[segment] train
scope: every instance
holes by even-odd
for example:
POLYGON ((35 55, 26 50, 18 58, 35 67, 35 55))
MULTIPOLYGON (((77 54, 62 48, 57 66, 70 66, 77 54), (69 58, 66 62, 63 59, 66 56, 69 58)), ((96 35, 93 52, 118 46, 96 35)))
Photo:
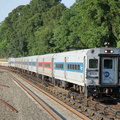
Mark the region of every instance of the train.
POLYGON ((71 88, 80 93, 80 94, 84 94, 87 97, 94 96, 98 97, 105 96, 112 96, 116 97, 120 96, 120 48, 104 47, 100 48, 93 48, 89 49, 77 50, 65 52, 49 54, 41 55, 30 56, 26 57, 14 58, 9 58, 8 61, 8 66, 12 68, 22 70, 20 71, 26 72, 30 74, 34 74, 38 76, 40 79, 51 82, 54 85, 64 88, 64 89, 71 88))

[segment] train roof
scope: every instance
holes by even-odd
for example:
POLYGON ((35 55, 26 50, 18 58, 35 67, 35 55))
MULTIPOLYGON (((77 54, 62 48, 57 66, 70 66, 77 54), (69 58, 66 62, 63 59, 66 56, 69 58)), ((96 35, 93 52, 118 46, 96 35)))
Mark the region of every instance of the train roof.
POLYGON ((86 56, 92 55, 105 54, 120 54, 120 48, 111 48, 113 47, 109 48, 107 47, 103 47, 101 48, 95 48, 85 49, 72 51, 66 52, 57 53, 53 56, 62 56, 66 55, 64 56, 78 55, 78 54, 82 56, 88 55, 86 56))
MULTIPOLYGON (((80 54, 81 56, 84 55, 82 56, 87 55, 93 55, 97 54, 95 55, 100 54, 120 54, 120 48, 105 47, 101 47, 103 48, 93 48, 87 49, 77 50, 65 52, 57 53, 47 54, 43 55, 39 55, 24 57, 19 57, 22 58, 31 58, 29 59, 34 58, 41 57, 45 57, 49 56, 50 57, 55 56, 53 57, 60 56, 67 56, 76 55, 80 54)), ((18 58, 9 58, 12 59, 20 59, 18 58)))

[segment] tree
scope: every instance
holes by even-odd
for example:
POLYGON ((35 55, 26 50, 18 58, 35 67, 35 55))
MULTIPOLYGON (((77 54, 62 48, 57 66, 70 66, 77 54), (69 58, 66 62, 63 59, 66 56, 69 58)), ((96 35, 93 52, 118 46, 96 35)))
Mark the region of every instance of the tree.
POLYGON ((104 42, 108 42, 113 46, 115 47, 116 45, 117 40, 119 40, 118 33, 120 27, 119 23, 120 21, 119 16, 120 16, 118 11, 120 10, 120 5, 119 7, 120 1, 118 0, 105 0, 107 1, 101 0, 102 1, 94 0, 90 0, 92 1, 86 0, 77 0, 77 2, 76 6, 78 6, 81 12, 82 19, 82 23, 84 27, 87 27, 86 34, 87 38, 85 39, 89 40, 88 44, 91 45, 88 47, 99 47, 103 46, 104 42), (116 26, 117 25, 119 26, 116 26), (93 44, 90 44, 91 43, 93 44))
POLYGON ((81 43, 81 39, 77 40, 79 39, 75 39, 81 36, 81 25, 82 27, 81 23, 81 19, 80 12, 75 8, 77 7, 72 7, 69 9, 67 9, 61 18, 57 23, 56 21, 56 25, 54 31, 54 36, 52 40, 51 39, 51 43, 55 46, 53 48, 53 52, 58 52, 67 51, 67 46, 69 46, 73 48, 72 50, 82 47, 83 47, 81 43))
MULTIPOLYGON (((42 17, 43 21, 43 25, 44 26, 40 27, 39 28, 35 33, 36 42, 35 42, 36 44, 35 53, 38 54, 52 53, 53 51, 52 52, 52 47, 54 47, 52 43, 51 44, 51 40, 53 37, 54 31, 53 31, 55 27, 55 21, 58 21, 66 9, 66 7, 62 4, 58 4, 58 5, 51 7, 48 12, 43 13, 42 17)), ((33 48, 34 50, 34 47, 33 48)))
POLYGON ((68 9, 62 4, 61 5, 61 0, 31 0, 30 5, 23 5, 16 8, 11 12, 8 16, 0 25, 0 48, 4 56, 12 56, 16 57, 23 56, 39 54, 43 54, 55 52, 59 52, 66 51, 70 48, 70 50, 84 48, 89 47, 87 48, 98 47, 103 47, 104 42, 108 42, 114 47, 120 47, 120 11, 120 0, 100 0, 102 1, 96 0, 76 0, 76 2, 73 6, 68 9), (2 47, 4 45, 5 49, 2 47))
MULTIPOLYGON (((44 44, 49 42, 49 40, 52 38, 48 37, 50 39, 46 39, 48 34, 50 33, 53 34, 52 32, 54 28, 54 21, 59 19, 61 17, 62 13, 66 7, 62 4, 60 4, 60 1, 62 0, 32 0, 29 5, 25 5, 19 6, 12 11, 1 25, 0 29, 0 33, 6 33, 2 36, 1 34, 0 40, 2 41, 5 39, 7 42, 6 46, 6 50, 5 52, 7 56, 13 56, 17 57, 22 56, 33 55, 39 52, 35 49, 40 47, 35 43, 42 43, 42 39, 43 40, 47 42, 43 42, 44 44), (39 38, 37 35, 37 34, 40 34, 39 38), (42 33, 43 33, 46 32, 46 34, 41 34, 42 33), (41 29, 42 28, 44 29, 41 29), (40 30, 42 31, 39 31, 40 30)), ((53 36, 51 35, 50 35, 51 37, 53 36)), ((49 47, 50 49, 50 46, 49 47)), ((45 50, 44 51, 45 53, 45 50)))

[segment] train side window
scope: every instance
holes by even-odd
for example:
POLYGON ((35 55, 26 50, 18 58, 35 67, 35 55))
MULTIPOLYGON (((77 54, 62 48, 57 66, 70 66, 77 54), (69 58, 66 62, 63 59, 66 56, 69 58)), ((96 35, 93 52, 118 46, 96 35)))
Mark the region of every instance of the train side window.
POLYGON ((75 70, 78 70, 78 65, 75 65, 75 70))
POLYGON ((89 59, 89 68, 98 68, 98 59, 89 59))
POLYGON ((50 64, 49 63, 45 63, 45 67, 50 67, 50 64))
POLYGON ((73 71, 75 69, 75 65, 73 63, 72 68, 73 71))
POLYGON ((62 68, 62 64, 60 64, 60 68, 62 68))
POLYGON ((71 63, 70 65, 70 69, 72 69, 71 63))
POLYGON ((112 63, 113 61, 109 59, 105 59, 104 62, 104 69, 112 69, 112 63))
POLYGON ((80 70, 80 65, 78 65, 78 70, 80 70))
POLYGON ((71 70, 80 70, 80 65, 78 64, 68 64, 68 69, 71 70))
POLYGON ((62 68, 64 68, 63 65, 62 63, 62 68))
POLYGON ((38 65, 42 67, 42 63, 38 63, 40 64, 38 65))
MULTIPOLYGON (((64 67, 64 65, 62 64, 55 64, 55 68, 63 69, 64 67)), ((50 68, 50 63, 49 66, 50 68)))

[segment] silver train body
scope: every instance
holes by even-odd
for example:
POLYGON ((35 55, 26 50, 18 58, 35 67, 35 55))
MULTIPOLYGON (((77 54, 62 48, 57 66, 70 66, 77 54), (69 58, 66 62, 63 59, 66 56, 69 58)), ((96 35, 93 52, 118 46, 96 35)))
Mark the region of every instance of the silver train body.
POLYGON ((108 95, 119 96, 120 94, 120 49, 118 48, 94 48, 92 49, 87 49, 74 51, 66 52, 51 54, 32 56, 28 57, 14 58, 9 58, 8 62, 8 66, 11 67, 19 69, 25 72, 27 72, 31 74, 35 74, 42 78, 42 79, 51 81, 54 84, 60 86, 64 88, 71 87, 80 92, 80 93, 84 93, 87 97, 90 96, 97 96, 108 95))

